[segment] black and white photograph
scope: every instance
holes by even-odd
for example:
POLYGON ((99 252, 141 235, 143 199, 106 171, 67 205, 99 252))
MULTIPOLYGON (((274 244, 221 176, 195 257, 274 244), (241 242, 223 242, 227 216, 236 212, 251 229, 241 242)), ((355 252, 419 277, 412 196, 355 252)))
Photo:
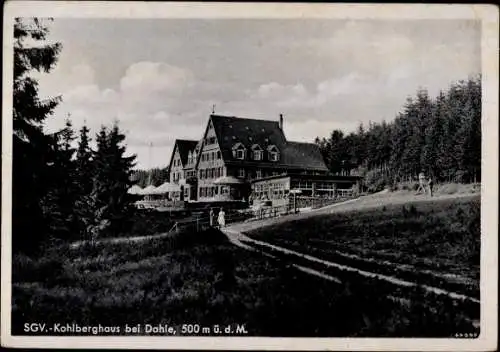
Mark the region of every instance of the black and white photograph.
POLYGON ((238 349, 494 350, 497 344, 498 154, 498 8, 485 5, 382 5, 206 3, 38 2, 7 2, 4 23, 2 185, 2 345, 13 347, 74 347, 238 349))

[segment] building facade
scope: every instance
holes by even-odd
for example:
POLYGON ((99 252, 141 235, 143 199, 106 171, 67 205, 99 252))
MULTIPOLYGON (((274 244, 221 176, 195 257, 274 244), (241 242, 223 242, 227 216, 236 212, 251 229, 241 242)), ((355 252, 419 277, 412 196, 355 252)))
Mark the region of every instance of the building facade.
POLYGON ((178 200, 186 200, 195 199, 196 195, 191 194, 192 188, 188 181, 192 175, 192 171, 194 170, 193 153, 195 152, 198 141, 189 140, 182 140, 178 139, 175 142, 169 166, 169 179, 171 184, 175 184, 179 186, 177 191, 170 192, 170 198, 178 200))
POLYGON ((281 184, 284 192, 292 187, 293 180, 276 182, 282 175, 306 175, 327 177, 328 171, 318 146, 313 143, 287 141, 283 131, 283 118, 281 114, 278 121, 252 119, 211 114, 209 118, 202 137, 199 141, 187 140, 176 140, 170 163, 170 182, 181 185, 183 198, 190 201, 205 201, 246 200, 261 196, 263 184, 281 184), (288 182, 288 187, 283 182, 288 182))

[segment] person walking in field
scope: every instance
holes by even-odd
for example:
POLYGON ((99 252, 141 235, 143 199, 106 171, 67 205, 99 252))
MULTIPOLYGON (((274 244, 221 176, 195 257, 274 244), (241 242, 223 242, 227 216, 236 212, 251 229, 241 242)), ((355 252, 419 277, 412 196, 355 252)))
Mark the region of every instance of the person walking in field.
POLYGON ((419 185, 416 194, 425 193, 426 193, 425 186, 425 175, 422 171, 419 175, 419 185))
POLYGON ((429 177, 428 183, 429 193, 432 198, 433 195, 433 181, 431 177, 429 177))
POLYGON ((218 219, 219 227, 221 228, 225 227, 225 213, 223 209, 224 208, 221 208, 218 214, 218 219))

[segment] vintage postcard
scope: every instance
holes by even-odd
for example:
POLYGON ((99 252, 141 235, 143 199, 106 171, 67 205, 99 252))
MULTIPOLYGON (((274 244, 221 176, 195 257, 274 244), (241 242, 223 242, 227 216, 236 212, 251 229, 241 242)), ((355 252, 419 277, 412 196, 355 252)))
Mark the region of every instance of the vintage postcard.
POLYGON ((67 348, 274 350, 357 350, 488 351, 497 347, 498 219, 498 7, 483 5, 245 3, 49 2, 10 1, 5 4, 3 36, 2 187, 2 288, 1 343, 10 347, 67 348))

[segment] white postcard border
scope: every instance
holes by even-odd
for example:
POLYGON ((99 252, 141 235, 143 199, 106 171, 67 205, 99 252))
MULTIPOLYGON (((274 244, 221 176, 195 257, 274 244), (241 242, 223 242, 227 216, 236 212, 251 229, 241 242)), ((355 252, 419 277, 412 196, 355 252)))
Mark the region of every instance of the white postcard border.
POLYGON ((190 349, 334 350, 351 350, 356 351, 391 350, 452 351, 495 350, 497 345, 497 327, 498 213, 498 50, 499 45, 498 24, 498 8, 492 5, 382 4, 349 4, 219 3, 179 3, 60 1, 10 1, 5 4, 4 19, 3 54, 2 165, 2 258, 1 336, 2 346, 59 348, 190 349), (255 337, 107 337, 99 336, 77 337, 34 337, 10 335, 11 315, 11 206, 12 134, 12 81, 13 77, 12 32, 14 17, 38 17, 95 18, 312 18, 398 20, 439 19, 477 19, 482 21, 482 84, 483 88, 482 151, 481 228, 482 232, 481 255, 481 333, 477 339, 364 338, 277 338, 255 337))

